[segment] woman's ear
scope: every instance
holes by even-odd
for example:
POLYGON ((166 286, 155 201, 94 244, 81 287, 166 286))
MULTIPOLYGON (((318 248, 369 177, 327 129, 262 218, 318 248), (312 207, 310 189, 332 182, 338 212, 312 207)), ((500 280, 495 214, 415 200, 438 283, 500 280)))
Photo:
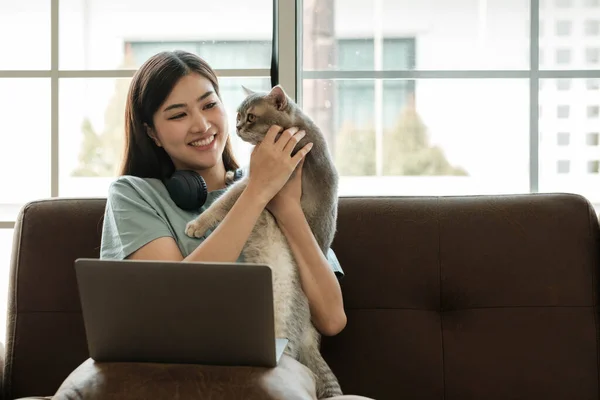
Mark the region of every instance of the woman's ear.
POLYGON ((146 133, 155 143, 158 147, 162 147, 162 145, 157 135, 156 134, 155 130, 150 127, 145 123, 144 122, 144 127, 146 131, 146 133))

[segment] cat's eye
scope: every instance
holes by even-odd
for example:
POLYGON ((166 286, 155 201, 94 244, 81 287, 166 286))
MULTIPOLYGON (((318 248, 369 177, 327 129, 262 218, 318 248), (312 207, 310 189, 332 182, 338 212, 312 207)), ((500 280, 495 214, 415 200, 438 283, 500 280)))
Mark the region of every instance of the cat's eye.
POLYGON ((238 112, 236 116, 236 121, 239 122, 241 118, 241 114, 238 112))
POLYGON ((250 113, 247 116, 247 121, 251 123, 255 121, 256 117, 254 114, 250 113))

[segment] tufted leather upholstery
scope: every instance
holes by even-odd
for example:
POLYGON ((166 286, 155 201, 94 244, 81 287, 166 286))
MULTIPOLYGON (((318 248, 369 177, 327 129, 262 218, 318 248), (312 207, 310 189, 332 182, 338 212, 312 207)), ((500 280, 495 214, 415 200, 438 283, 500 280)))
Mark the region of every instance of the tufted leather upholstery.
MULTIPOLYGON (((599 237, 597 219, 588 202, 579 196, 560 194, 508 196, 385 198, 341 198, 337 233, 333 247, 347 275, 342 282, 348 318, 347 328, 338 336, 324 339, 323 352, 346 392, 382 399, 529 399, 599 399, 598 297, 599 237)), ((33 202, 23 209, 16 226, 12 265, 4 375, 5 398, 53 395, 64 379, 88 357, 72 262, 77 257, 97 257, 104 199, 55 199, 33 202)))

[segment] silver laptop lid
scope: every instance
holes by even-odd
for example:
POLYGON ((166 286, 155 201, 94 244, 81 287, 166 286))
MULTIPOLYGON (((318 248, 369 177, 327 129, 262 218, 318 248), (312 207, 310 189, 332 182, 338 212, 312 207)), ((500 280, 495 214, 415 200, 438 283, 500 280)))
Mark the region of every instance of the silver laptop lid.
POLYGON ((236 263, 193 263, 189 262, 77 259, 75 265, 90 356, 97 361, 112 361, 190 363, 218 365, 234 365, 275 366, 281 354, 275 348, 272 278, 271 269, 265 265, 236 263))

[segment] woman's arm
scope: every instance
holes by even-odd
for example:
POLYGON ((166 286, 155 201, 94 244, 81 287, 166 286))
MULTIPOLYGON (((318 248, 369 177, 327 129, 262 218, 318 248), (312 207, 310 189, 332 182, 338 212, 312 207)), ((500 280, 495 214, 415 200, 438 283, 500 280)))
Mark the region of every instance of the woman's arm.
POLYGON ((253 187, 249 185, 244 190, 232 208, 213 232, 193 251, 187 257, 183 257, 173 237, 162 237, 148 243, 130 255, 129 259, 164 260, 200 262, 206 261, 213 262, 236 262, 259 216, 267 204, 253 187))
POLYGON ((312 148, 312 143, 307 144, 292 157, 291 153, 297 143, 304 136, 303 132, 296 136, 298 129, 293 127, 284 131, 276 142, 276 137, 282 128, 278 126, 272 126, 261 143, 256 146, 251 156, 249 178, 247 186, 234 205, 214 231, 188 256, 184 259, 174 239, 170 237, 162 237, 154 240, 143 246, 129 256, 130 259, 140 259, 186 261, 233 262, 237 260, 260 214, 269 202, 287 181, 298 164, 312 148))
POLYGON ((277 221, 288 241, 298 265, 302 287, 309 301, 313 322, 315 326, 323 335, 332 336, 337 334, 343 330, 346 324, 346 317, 343 304, 343 299, 339 283, 326 258, 320 248, 312 232, 300 205, 288 207, 277 215, 277 221))

